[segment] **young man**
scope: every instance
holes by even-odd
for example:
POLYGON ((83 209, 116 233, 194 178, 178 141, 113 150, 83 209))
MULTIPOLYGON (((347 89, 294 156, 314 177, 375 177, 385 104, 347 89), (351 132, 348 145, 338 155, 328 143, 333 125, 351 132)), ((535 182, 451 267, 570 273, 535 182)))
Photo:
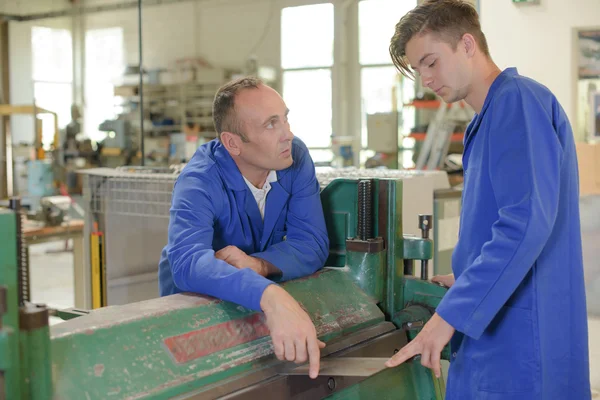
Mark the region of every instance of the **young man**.
POLYGON ((264 312, 278 359, 300 362, 310 361, 310 375, 315 378, 318 373, 321 342, 317 340, 315 327, 307 314, 287 292, 266 277, 274 277, 287 280, 309 275, 322 268, 328 255, 329 244, 314 165, 305 145, 293 136, 288 121, 288 109, 278 93, 255 78, 242 78, 226 84, 217 91, 213 106, 213 116, 218 138, 200 147, 178 178, 174 188, 170 216, 168 243, 163 250, 159 268, 160 295, 167 295, 184 291, 200 293, 236 303, 248 308, 264 312))
POLYGON ((493 63, 475 8, 458 0, 426 1, 404 16, 397 25, 389 49, 396 67, 406 76, 412 75, 411 69, 420 75, 423 85, 433 90, 446 102, 465 101, 477 112, 466 131, 463 160, 465 177, 459 239, 452 260, 454 275, 435 278, 451 286, 432 318, 415 339, 388 361, 387 366, 395 366, 420 353, 423 365, 440 375, 440 352, 451 339, 452 356, 447 385, 446 400, 493 399, 587 399, 591 397, 589 382, 587 321, 581 249, 577 163, 573 135, 567 116, 555 97, 547 88, 510 68, 502 71, 493 63))

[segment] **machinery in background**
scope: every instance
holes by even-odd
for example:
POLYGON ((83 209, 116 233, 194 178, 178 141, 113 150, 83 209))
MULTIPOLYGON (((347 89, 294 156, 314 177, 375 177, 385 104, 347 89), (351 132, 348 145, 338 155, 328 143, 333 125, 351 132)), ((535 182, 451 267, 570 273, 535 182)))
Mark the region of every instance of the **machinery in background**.
POLYGON ((354 160, 354 152, 353 147, 355 146, 357 139, 352 136, 332 136, 332 148, 334 155, 334 165, 340 168, 345 168, 353 166, 354 160))
POLYGON ((404 236, 402 230, 402 180, 373 178, 369 179, 333 179, 321 192, 330 240, 330 256, 324 269, 311 276, 284 283, 286 290, 299 301, 314 322, 319 338, 328 344, 321 354, 323 368, 318 379, 311 380, 304 367, 275 359, 263 315, 234 304, 192 294, 180 294, 120 306, 106 307, 48 328, 46 308, 26 304, 19 300, 17 248, 17 225, 14 212, 1 211, 0 310, 4 312, 0 334, 0 375, 4 382, 0 386, 7 398, 41 399, 112 398, 268 399, 378 399, 393 398, 442 400, 445 392, 443 379, 438 379, 418 362, 408 362, 394 369, 383 369, 382 363, 411 340, 429 319, 445 292, 444 288, 426 281, 433 248, 429 235, 432 217, 423 215, 413 221, 421 230, 420 237, 404 236), (414 276, 415 262, 420 262, 421 280, 414 276))
POLYGON ((60 181, 65 183, 67 192, 81 194, 81 183, 78 177, 77 170, 85 168, 96 167, 100 165, 100 153, 97 144, 93 143, 91 139, 82 134, 81 130, 82 126, 81 119, 81 114, 79 108, 76 104, 72 104, 71 109, 71 120, 62 131, 60 154, 59 158, 62 168, 60 181))
MULTIPOLYGON (((23 115, 30 115, 34 117, 34 150, 28 158, 30 164, 34 164, 34 168, 38 167, 42 169, 48 169, 44 166, 48 164, 53 175, 51 186, 54 186, 54 177, 58 167, 55 157, 47 158, 42 139, 42 121, 40 117, 44 115, 49 115, 53 120, 53 141, 51 145, 51 151, 56 151, 59 146, 59 141, 58 118, 56 113, 34 105, 22 105, 0 104, 0 117, 4 116, 23 115)), ((15 194, 15 179, 13 172, 14 164, 13 149, 14 145, 9 134, 5 143, 1 144, 6 147, 0 151, 0 162, 0 194, 6 198, 15 194)), ((16 180, 19 181, 17 176, 16 180)))
POLYGON ((105 166, 112 167, 119 165, 131 165, 136 154, 139 147, 138 140, 129 120, 122 118, 106 120, 101 123, 98 128, 100 131, 107 132, 106 138, 98 143, 98 150, 101 164, 105 166))
POLYGON ((141 165, 142 147, 141 133, 143 132, 144 165, 153 166, 166 166, 173 162, 187 161, 200 143, 216 138, 212 116, 212 105, 217 89, 239 71, 213 66, 202 58, 187 58, 177 60, 167 69, 143 71, 143 82, 140 88, 139 67, 129 66, 120 81, 114 88, 116 118, 104 121, 99 125, 99 130, 107 133, 107 137, 100 143, 101 167, 115 167, 123 165, 141 165))
POLYGON ((27 219, 34 221, 43 222, 45 226, 60 226, 68 216, 68 212, 72 202, 70 198, 66 196, 52 196, 48 197, 43 197, 40 201, 40 205, 39 209, 27 212, 27 219))

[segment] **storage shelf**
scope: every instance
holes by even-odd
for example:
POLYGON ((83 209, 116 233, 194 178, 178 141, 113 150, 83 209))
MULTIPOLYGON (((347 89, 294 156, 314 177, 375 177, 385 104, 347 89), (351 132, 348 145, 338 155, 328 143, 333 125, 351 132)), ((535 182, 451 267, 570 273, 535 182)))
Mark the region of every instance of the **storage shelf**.
MULTIPOLYGON (((441 101, 437 100, 416 100, 412 102, 403 104, 406 107, 412 107, 424 109, 436 109, 440 107, 441 101)), ((465 104, 462 100, 459 105, 463 108, 465 107, 465 104)), ((451 107, 451 103, 446 106, 451 107)))
MULTIPOLYGON (((452 134, 451 138, 451 142, 463 142, 464 138, 464 132, 456 132, 452 134)), ((426 133, 417 132, 419 133, 413 133, 409 134, 409 137, 413 138, 418 141, 424 141, 426 137, 426 133)))

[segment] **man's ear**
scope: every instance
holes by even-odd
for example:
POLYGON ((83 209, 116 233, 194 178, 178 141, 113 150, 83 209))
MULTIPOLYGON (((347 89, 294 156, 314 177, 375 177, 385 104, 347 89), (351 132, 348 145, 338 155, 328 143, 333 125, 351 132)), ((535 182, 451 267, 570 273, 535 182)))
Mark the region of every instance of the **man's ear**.
POLYGON ((241 138, 239 135, 229 132, 225 131, 221 133, 221 141, 222 143, 231 155, 239 155, 241 152, 241 138))
POLYGON ((475 38, 469 33, 465 33, 461 39, 460 45, 463 47, 466 54, 469 58, 474 56, 477 45, 475 38))

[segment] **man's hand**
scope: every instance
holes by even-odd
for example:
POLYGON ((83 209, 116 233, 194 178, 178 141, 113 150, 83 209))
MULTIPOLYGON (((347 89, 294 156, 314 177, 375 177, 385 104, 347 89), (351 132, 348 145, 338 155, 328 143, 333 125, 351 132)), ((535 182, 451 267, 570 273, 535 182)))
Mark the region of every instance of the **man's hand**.
POLYGON ((220 259, 239 269, 248 268, 252 269, 261 276, 267 276, 268 270, 263 260, 249 256, 246 253, 235 246, 228 246, 215 253, 215 258, 220 259))
POLYGON ((296 300, 283 289, 276 285, 269 285, 262 294, 260 305, 266 316, 267 323, 273 343, 275 355, 280 360, 285 360, 303 363, 308 359, 310 364, 309 371, 310 377, 314 379, 318 376, 320 364, 320 349, 325 347, 325 343, 318 340, 315 327, 308 315, 300 306, 296 300))
POLYGON ((454 274, 449 274, 447 275, 440 275, 434 276, 430 281, 440 283, 444 286, 449 288, 453 285, 455 281, 454 274))
POLYGON ((408 344, 385 363, 386 367, 393 367, 401 364, 416 355, 421 354, 421 364, 425 367, 432 369, 438 379, 441 375, 441 366, 440 361, 441 357, 441 353, 445 346, 450 340, 455 331, 455 329, 445 321, 436 313, 425 325, 420 333, 408 344))

